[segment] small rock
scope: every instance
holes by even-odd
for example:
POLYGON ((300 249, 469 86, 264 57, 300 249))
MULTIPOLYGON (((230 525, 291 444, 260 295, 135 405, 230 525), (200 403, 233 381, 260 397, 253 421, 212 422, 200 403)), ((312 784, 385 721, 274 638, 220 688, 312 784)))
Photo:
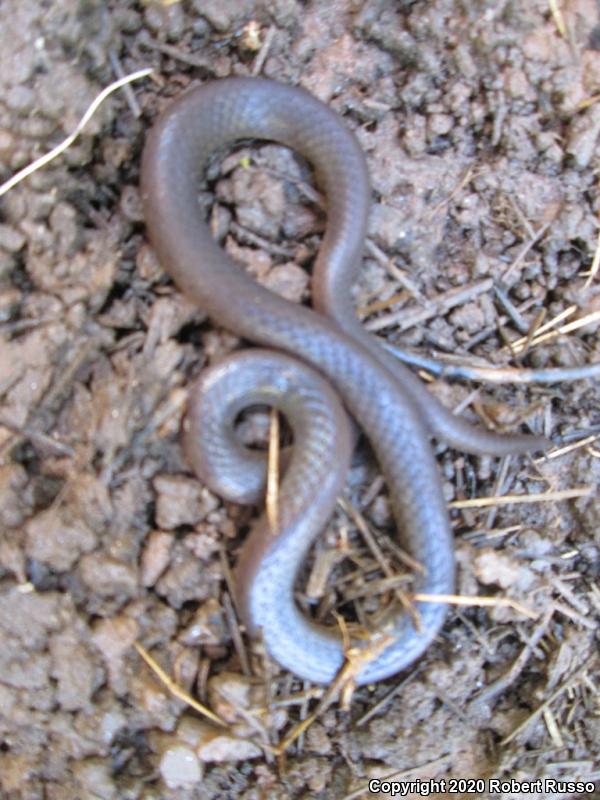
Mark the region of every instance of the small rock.
POLYGON ((220 718, 231 724, 236 735, 245 738, 252 738, 255 734, 254 730, 244 718, 244 714, 239 712, 247 712, 257 716, 268 729, 279 729, 287 723, 287 712, 284 708, 273 711, 268 710, 268 705, 264 686, 256 685, 247 677, 237 673, 224 672, 214 676, 209 680, 208 689, 209 705, 220 718))
POLYGON ((210 24, 214 29, 220 33, 224 33, 229 30, 234 20, 238 21, 244 17, 245 5, 244 1, 236 0, 225 2, 222 0, 194 0, 193 4, 198 14, 201 14, 210 24))
POLYGON ((588 167, 597 151, 597 145, 600 132, 600 109, 599 105, 594 105, 582 114, 573 117, 567 139, 566 152, 574 158, 578 167, 582 169, 588 167))
POLYGON ((435 113, 428 116, 427 125, 428 133, 430 137, 440 136, 444 136, 450 132, 454 126, 454 119, 450 114, 435 113))
POLYGON ((186 646, 211 645, 220 645, 228 642, 230 638, 227 628, 222 606, 216 598, 211 597, 199 606, 195 613, 192 621, 178 638, 186 646))
POLYGON ((385 251, 402 252, 407 248, 412 238, 409 229, 404 226, 404 214, 397 208, 379 203, 372 207, 369 224, 369 233, 385 251))
POLYGON ((474 334, 483 328, 485 324, 485 316, 479 304, 475 302, 471 302, 453 311, 450 317, 451 322, 455 327, 466 330, 469 334, 474 334))
MULTIPOLYGON (((37 748, 29 747, 26 753, 16 753, 12 747, 10 751, 0 753, 0 790, 5 798, 23 796, 23 787, 32 787, 38 782, 39 768, 39 762, 37 748)), ((40 797, 39 793, 34 790, 30 793, 30 797, 40 797)), ((56 800, 48 794, 48 800, 56 800)))
POLYGON ((140 570, 140 576, 142 585, 148 587, 153 586, 169 564, 171 550, 173 543, 173 535, 162 531, 154 531, 149 534, 141 557, 140 570))
POLYGON ((194 716, 184 714, 179 720, 176 731, 176 736, 179 741, 195 750, 201 740, 202 741, 206 733, 206 726, 213 728, 206 721, 194 716))
POLYGON ((262 756, 262 749, 251 742, 231 736, 215 726, 203 720, 184 717, 177 728, 177 737, 186 743, 187 747, 192 748, 202 762, 218 762, 239 761, 262 756))
POLYGON ((145 8, 144 19, 146 25, 164 40, 178 42, 182 40, 184 35, 185 23, 184 13, 180 3, 166 2, 148 3, 145 8))
POLYGON ((5 95, 5 100, 7 107, 21 116, 25 116, 32 112, 36 105, 36 99, 35 92, 29 87, 19 85, 11 87, 5 95))
POLYGON ((280 233, 280 229, 284 218, 286 203, 283 181, 270 175, 263 171, 238 167, 231 176, 231 187, 233 201, 236 205, 236 218, 240 225, 270 240, 278 240, 280 233))
POLYGON ((263 754, 261 748, 251 742, 216 732, 209 738, 208 736, 198 747, 198 756, 201 761, 208 762, 243 761, 254 758, 260 758, 263 754))
POLYGON ((544 535, 533 529, 528 529, 520 533, 519 538, 520 549, 526 553, 528 557, 542 557, 551 552, 554 548, 553 543, 544 535))
POLYGON ((12 573, 20 584, 25 584, 27 580, 26 563, 25 555, 20 543, 11 537, 5 540, 0 539, 0 568, 12 573))
MULTIPOLYGON (((4 286, 0 291, 0 323, 6 322, 12 319, 18 314, 19 306, 22 298, 22 294, 18 289, 4 286)), ((10 262, 12 260, 7 256, 0 257, 0 261, 6 260, 10 262)), ((2 276, 3 267, 0 263, 0 279, 2 276)))
POLYGON ((24 246, 27 240, 25 236, 13 227, 4 224, 0 224, 0 248, 10 253, 15 253, 20 251, 24 246))
POLYGON ((165 530, 172 530, 184 524, 194 525, 204 519, 206 515, 218 507, 219 502, 213 494, 196 480, 185 477, 168 474, 157 476, 152 483, 157 494, 156 509, 156 518, 158 526, 165 530))
POLYGON ((235 261, 240 263, 250 275, 259 280, 264 280, 267 276, 272 267, 272 259, 269 254, 261 250, 255 248, 242 246, 231 236, 227 236, 225 244, 225 250, 235 261))
POLYGON ((9 157, 15 149, 16 145, 15 137, 7 129, 0 129, 0 156, 7 164, 9 160, 9 157))
POLYGON ((172 296, 160 297, 152 305, 147 316, 144 320, 148 329, 148 341, 144 346, 145 351, 149 352, 158 344, 163 344, 169 339, 174 336, 186 325, 192 321, 198 324, 203 321, 205 314, 198 309, 196 305, 182 294, 178 293, 172 296))
POLYGON ((162 756, 159 767, 162 778, 167 786, 171 789, 185 787, 189 787, 199 783, 202 777, 202 769, 197 756, 194 751, 182 744, 174 744, 165 751, 162 756))
POLYGON ((534 577, 528 568, 514 559, 508 556, 490 549, 486 549, 476 553, 472 566, 473 572, 478 580, 485 585, 494 584, 504 589, 520 587, 522 589, 527 589, 533 581, 534 577))
POLYGON ((252 700, 251 694, 253 686, 250 679, 238 673, 223 672, 209 679, 208 690, 210 706, 218 716, 227 722, 232 723, 239 721, 238 709, 248 710, 251 706, 252 700))
POLYGON ((102 800, 112 800, 117 797, 117 790, 112 775, 112 771, 109 760, 103 760, 99 758, 90 758, 74 762, 72 769, 75 777, 77 781, 85 791, 86 795, 91 798, 99 798, 102 800))
POLYGON ((123 658, 133 645, 139 634, 139 625, 135 620, 124 615, 102 620, 95 625, 92 636, 92 641, 102 655, 108 671, 111 684, 123 682, 123 658))
POLYGON ((231 211, 225 205, 215 204, 211 210, 210 225, 211 234, 216 241, 222 244, 224 241, 230 228, 232 217, 231 211))
POLYGON ((129 185, 125 185, 122 190, 119 205, 119 207, 126 219, 132 222, 141 222, 144 218, 141 199, 139 191, 135 186, 129 185))
POLYGON ((507 71, 504 77, 504 84, 506 93, 512 98, 519 99, 531 100, 535 99, 535 93, 529 83, 526 75, 523 70, 515 68, 507 71))
POLYGON ((16 586, 10 590, 3 592, 0 604, 0 640, 8 641, 13 644, 21 640, 26 641, 30 650, 39 650, 45 647, 49 633, 58 630, 61 625, 63 617, 63 598, 59 593, 47 592, 42 593, 21 591, 16 586))
POLYGON ((18 463, 8 463, 0 467, 0 526, 9 528, 19 526, 23 521, 26 509, 23 499, 23 490, 28 481, 27 471, 18 463))
POLYGON ((136 269, 141 278, 146 281, 153 283, 160 279, 163 274, 162 268, 154 251, 148 245, 144 245, 138 251, 136 257, 136 269))
POLYGON ((309 284, 309 276, 302 268, 293 263, 288 263, 277 266, 270 270, 265 279, 262 281, 263 285, 275 293, 292 302, 299 303, 307 297, 309 284))
POLYGON ((120 660, 136 640, 139 632, 139 627, 136 621, 125 615, 102 620, 95 625, 92 640, 103 656, 109 668, 116 660, 120 660))
POLYGON ((377 527, 382 528, 389 525, 392 517, 390 508, 389 499, 383 495, 379 495, 373 502, 370 509, 370 516, 377 527))
POLYGON ((48 655, 37 653, 24 653, 23 657, 16 659, 9 663, 3 663, 0 659, 3 683, 16 689, 23 689, 29 692, 37 689, 45 690, 49 688, 50 680, 50 659, 48 655))
POLYGON ((82 554, 93 550, 97 543, 97 536, 81 519, 71 518, 66 507, 61 506, 56 508, 52 507, 40 513, 28 522, 25 529, 26 535, 26 552, 29 557, 46 564, 58 571, 66 571, 70 569, 82 554))
POLYGON ((122 596, 131 597, 136 593, 138 584, 137 569, 133 566, 117 560, 101 552, 95 552, 82 558, 80 564, 80 573, 83 583, 93 592, 103 597, 111 597, 122 596))
POLYGON ((58 682, 57 699, 62 709, 70 711, 85 708, 88 704, 102 677, 102 670, 97 669, 95 665, 83 644, 78 642, 73 632, 68 629, 51 637, 49 648, 52 659, 52 669, 51 676, 58 682))
POLYGON ((202 563, 191 555, 185 541, 178 540, 174 543, 168 568, 160 577, 154 587, 155 593, 164 598, 171 608, 179 609, 186 603, 191 601, 202 602, 215 593, 216 586, 222 577, 218 562, 208 565, 202 563))
POLYGON ((320 755, 327 755, 332 752, 332 742, 327 732, 323 726, 319 721, 315 721, 307 731, 307 746, 309 750, 320 755))

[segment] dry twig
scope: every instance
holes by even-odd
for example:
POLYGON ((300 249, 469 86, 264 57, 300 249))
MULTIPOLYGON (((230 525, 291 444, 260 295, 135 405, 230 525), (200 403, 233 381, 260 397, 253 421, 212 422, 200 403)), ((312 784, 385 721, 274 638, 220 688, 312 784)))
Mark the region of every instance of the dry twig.
POLYGON ((365 325, 366 329, 373 332, 393 326, 400 332, 427 321, 433 317, 444 316, 450 309, 468 302, 477 297, 490 291, 493 287, 493 280, 488 278, 472 284, 466 287, 455 287, 426 302, 425 307, 408 311, 404 309, 374 319, 365 325))

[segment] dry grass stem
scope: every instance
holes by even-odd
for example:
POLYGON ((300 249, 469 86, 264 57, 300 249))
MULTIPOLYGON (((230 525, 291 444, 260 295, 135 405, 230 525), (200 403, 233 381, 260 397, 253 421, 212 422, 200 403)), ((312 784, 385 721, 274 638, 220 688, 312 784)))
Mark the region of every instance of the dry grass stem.
POLYGON ((271 533, 274 534, 278 531, 279 509, 280 452, 279 442, 280 434, 280 427, 279 412, 273 407, 270 412, 269 442, 268 451, 267 483, 266 496, 266 513, 271 533))
MULTIPOLYGON (((524 337, 511 343, 511 349, 514 353, 519 354, 527 347, 532 347, 555 340, 561 336, 575 331, 587 325, 600 321, 600 311, 596 310, 574 320, 561 326, 555 330, 547 330, 552 326, 556 325, 558 317, 545 325, 541 326, 535 336, 531 341, 524 337)), ((573 313, 571 307, 562 313, 563 318, 569 311, 569 315, 573 313)))
POLYGON ((135 642, 134 646, 136 650, 152 671, 164 685, 170 693, 190 706, 203 716, 210 720, 221 727, 228 728, 228 724, 216 714, 179 687, 150 655, 139 643, 135 642))
POLYGON ((242 671, 247 676, 252 676, 252 671, 248 655, 241 632, 237 616, 229 592, 224 592, 222 596, 222 604, 224 609, 229 631, 230 631, 234 648, 239 659, 242 671))
POLYGON ((544 457, 534 460, 538 463, 548 460, 559 458, 578 449, 586 447, 596 441, 600 438, 600 434, 593 434, 578 441, 557 449, 551 451, 544 455, 544 457))
POLYGON ((446 603, 454 605, 488 607, 509 607, 516 611, 533 620, 539 619, 539 614, 529 609, 518 602, 510 598, 498 597, 487 597, 434 594, 416 593, 410 596, 412 600, 419 602, 446 603))
POLYGON ((557 0, 548 0, 549 6, 557 29, 561 35, 565 38, 567 37, 567 31, 563 15, 561 10, 558 4, 557 0))
POLYGON ((504 505, 534 503, 549 502, 557 502, 586 496, 594 490, 594 485, 588 485, 564 490, 552 491, 541 493, 534 493, 526 495, 504 495, 492 497, 483 497, 464 500, 453 501, 449 503, 449 507, 457 509, 478 508, 484 508, 496 505, 504 505))
POLYGON ((256 76, 260 75, 272 45, 276 31, 276 27, 271 24, 266 33, 263 42, 254 62, 252 69, 252 75, 256 76))
POLYGON ((154 71, 149 68, 145 68, 130 74, 112 83, 100 92, 88 108, 73 132, 62 142, 45 155, 39 158, 18 172, 7 181, 0 185, 0 197, 27 177, 46 165, 69 148, 78 137, 103 101, 112 93, 124 86, 132 82, 148 76, 154 71))
POLYGON ((367 317, 374 313, 384 310, 397 303, 406 301, 408 298, 408 294, 405 290, 401 292, 393 295, 387 299, 374 301, 356 309, 357 314, 362 318, 367 317))
POLYGON ((414 299, 422 303, 426 303, 426 299, 420 290, 404 270, 400 269, 389 256, 370 239, 367 238, 365 245, 366 252, 370 255, 387 271, 390 276, 399 283, 401 287, 407 291, 414 299))

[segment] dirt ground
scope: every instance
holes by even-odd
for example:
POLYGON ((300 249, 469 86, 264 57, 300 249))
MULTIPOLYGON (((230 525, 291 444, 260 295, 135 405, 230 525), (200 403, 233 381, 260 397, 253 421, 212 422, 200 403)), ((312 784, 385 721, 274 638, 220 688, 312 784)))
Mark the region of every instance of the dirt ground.
MULTIPOLYGON (((189 382, 202 368, 241 344, 184 299, 165 276, 146 242, 138 188, 140 155, 146 133, 159 110, 192 83, 229 75, 262 74, 309 90, 346 118, 367 154, 374 192, 368 247, 355 301, 368 327, 394 345, 441 358, 452 354, 471 364, 543 369, 599 363, 600 276, 587 280, 599 239, 600 13, 594 0, 549 0, 333 0, 190 0, 170 3, 97 0, 5 0, 0 3, 0 183, 70 133, 96 94, 120 74, 151 66, 155 73, 105 101, 79 140, 63 155, 0 198, 0 787, 5 800, 260 798, 365 798, 370 780, 488 779, 600 781, 600 716, 598 688, 600 409, 597 378, 541 384, 432 382, 432 391, 471 420, 505 429, 542 432, 553 437, 552 457, 474 458, 435 444, 456 536, 459 592, 522 605, 457 606, 426 656, 405 674, 355 692, 348 707, 335 701, 278 760, 256 744, 281 741, 315 706, 318 691, 269 663, 240 633, 227 587, 229 570, 253 512, 223 503, 194 479, 181 454, 179 432, 189 382), (138 642, 180 687, 227 719, 231 729, 220 734, 162 683, 133 645, 138 642), (542 502, 461 508, 468 498, 544 493, 542 502), (551 321, 559 334, 530 342, 535 327, 551 321), (559 325, 590 317, 563 333, 559 325)), ((303 189, 307 167, 282 147, 260 145, 225 161, 205 200, 218 238, 265 284, 297 303, 310 297, 308 272, 323 229, 323 215, 303 189)), ((323 617, 338 606, 354 621, 391 601, 390 591, 360 598, 379 578, 376 557, 356 526, 362 518, 394 572, 403 569, 394 548, 386 493, 367 444, 360 443, 341 507, 315 551, 299 593, 323 617)), ((437 797, 519 797, 519 793, 458 785, 437 797)), ((595 796, 561 785, 522 797, 595 796)), ((246 422, 248 437, 263 436, 266 416, 246 422)))

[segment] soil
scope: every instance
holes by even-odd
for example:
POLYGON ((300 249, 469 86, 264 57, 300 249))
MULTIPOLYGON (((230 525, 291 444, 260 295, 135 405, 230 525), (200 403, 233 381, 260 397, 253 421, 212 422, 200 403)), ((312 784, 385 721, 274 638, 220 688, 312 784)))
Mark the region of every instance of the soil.
MULTIPOLYGON (((355 298, 369 328, 398 347, 512 367, 569 367, 600 361, 599 318, 515 356, 507 344, 574 306, 568 322, 600 309, 600 282, 586 279, 596 253, 600 207, 597 174, 600 128, 600 15, 594 0, 469 2, 462 0, 198 0, 134 3, 127 0, 6 0, 0 4, 0 182, 69 135, 97 93, 122 72, 153 66, 154 75, 109 98, 67 152, 0 198, 0 784, 6 800, 260 798, 369 798, 370 779, 600 780, 598 662, 600 474, 598 381, 490 386, 432 381, 432 391, 472 420, 553 436, 556 457, 474 458, 436 444, 447 500, 587 488, 580 498, 486 508, 452 508, 461 595, 513 600, 520 606, 457 606, 426 656, 404 675, 355 691, 349 704, 335 702, 279 760, 256 744, 281 740, 315 706, 316 691, 266 661, 240 633, 227 588, 228 571, 253 512, 223 503, 193 477, 181 454, 179 432, 189 381, 205 366, 241 344, 182 297, 157 263, 146 241, 138 188, 141 147, 155 115, 187 87, 210 78, 257 73, 304 87, 335 109, 355 131, 368 158, 374 195, 369 244, 355 298), (232 727, 221 733, 166 688, 133 646, 138 642, 183 690, 217 711, 232 727)), ((218 240, 262 282, 297 303, 310 295, 308 274, 325 217, 305 186, 308 168, 286 149, 263 143, 225 160, 204 196, 218 240)), ((390 601, 390 592, 361 598, 378 565, 344 505, 318 544, 299 594, 322 615, 339 605, 352 621, 390 601)), ((362 515, 394 570, 401 569, 392 545, 386 493, 367 445, 361 442, 346 486, 346 502, 362 515)), ((248 439, 264 438, 267 416, 259 414, 241 425, 248 439)), ((523 797, 595 796, 559 785, 523 797)), ((434 797, 473 797, 467 786, 448 787, 434 797)), ((486 783, 477 797, 520 797, 486 783)))

